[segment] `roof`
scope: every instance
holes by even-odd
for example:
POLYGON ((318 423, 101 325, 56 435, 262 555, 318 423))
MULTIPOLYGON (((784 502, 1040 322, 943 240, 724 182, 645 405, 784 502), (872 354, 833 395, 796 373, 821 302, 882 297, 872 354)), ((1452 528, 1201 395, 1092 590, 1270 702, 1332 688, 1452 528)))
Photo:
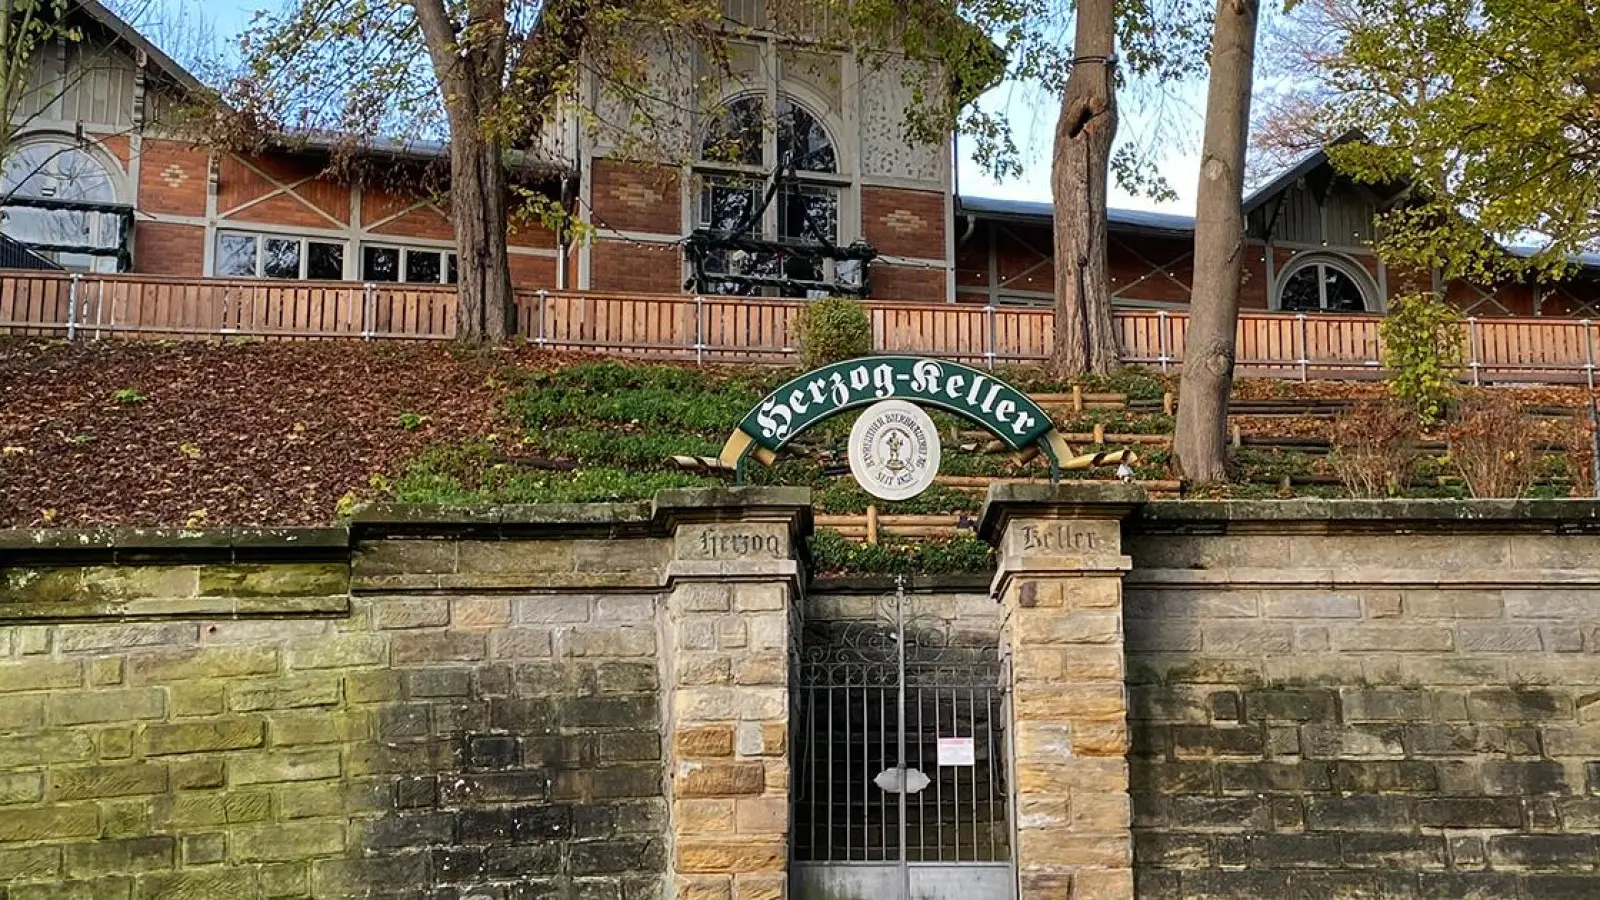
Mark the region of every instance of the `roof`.
POLYGON ((1243 198, 1243 211, 1247 215, 1300 180, 1321 167, 1330 163, 1328 148, 1355 141, 1366 141, 1366 135, 1358 130, 1350 130, 1306 153, 1278 174, 1243 198))
MULTIPOLYGON (((988 197, 962 196, 957 198, 957 214, 1025 222, 1032 224, 1047 224, 1053 220, 1053 206, 1050 202, 1014 200, 988 197)), ((1188 236, 1194 232, 1194 217, 1150 211, 1108 208, 1108 223, 1111 230, 1165 236, 1188 236)))
POLYGON ((200 80, 137 31, 134 27, 96 0, 78 0, 79 9, 99 25, 144 54, 155 67, 185 89, 196 92, 207 90, 200 80))
POLYGON ((0 269, 18 269, 60 271, 61 267, 53 262, 39 255, 23 244, 3 234, 0 234, 0 269))

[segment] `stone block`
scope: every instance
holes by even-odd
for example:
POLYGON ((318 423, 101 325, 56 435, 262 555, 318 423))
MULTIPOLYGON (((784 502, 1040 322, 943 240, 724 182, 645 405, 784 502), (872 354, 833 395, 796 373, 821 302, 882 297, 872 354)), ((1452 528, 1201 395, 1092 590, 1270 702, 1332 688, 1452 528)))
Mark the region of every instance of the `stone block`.
POLYGON ((61 869, 62 847, 51 845, 0 849, 0 883, 12 883, 41 880, 58 880, 61 869))
POLYGON ((675 849, 676 871, 683 874, 758 873, 781 874, 786 867, 787 855, 785 842, 778 840, 763 840, 743 842, 685 840, 677 842, 675 849))
POLYGON ((654 628, 642 626, 624 626, 620 627, 576 627, 562 633, 560 637, 564 647, 558 647, 558 656, 564 649, 565 654, 578 657, 609 657, 613 658, 654 656, 657 650, 656 635, 654 628))
POLYGON ((1122 642, 1122 617, 1115 612, 1040 610, 1013 614, 1012 627, 1013 641, 1021 645, 1042 644, 1046 645, 1115 644, 1122 642))
POLYGON ((148 646, 175 646, 192 645, 198 642, 198 625, 185 623, 131 623, 110 625, 92 624, 65 624, 57 627, 56 648, 63 653, 98 652, 148 646))
POLYGON ((225 784, 225 771, 223 759, 219 757, 199 757, 171 761, 169 775, 171 787, 174 791, 219 788, 225 784))
POLYGON ((225 708, 225 688, 223 682, 180 682, 167 687, 171 715, 175 717, 189 717, 221 714, 225 708))
POLYGON ((12 809, 0 814, 0 843, 39 843, 65 840, 75 838, 96 838, 99 833, 99 819, 96 807, 92 805, 56 806, 33 809, 12 809))
POLYGON ((1020 721, 1069 722, 1080 720, 1118 720, 1126 717, 1127 701, 1124 686, 1120 683, 1091 682, 1074 684, 1061 684, 1026 689, 1018 688, 1014 698, 1015 717, 1020 721))
POLYGON ((505 575, 575 571, 574 548, 571 541, 514 540, 510 541, 460 541, 457 545, 457 571, 464 573, 505 575))
POLYGON ((516 627, 496 630, 490 633, 490 657, 499 660, 513 660, 549 658, 552 654, 552 632, 548 629, 516 627))
POLYGON ((278 649, 270 647, 237 647, 229 646, 149 653, 130 656, 127 665, 127 679, 133 685, 160 684, 175 681, 224 678, 270 674, 278 670, 278 649))
POLYGON ((1466 653, 1537 653, 1544 649, 1539 627, 1531 625, 1461 623, 1457 628, 1457 642, 1460 651, 1466 653))
POLYGON ((264 865, 258 869, 261 893, 266 900, 278 900, 278 898, 301 898, 311 895, 310 864, 305 862, 295 862, 264 865))
POLYGON ((482 628, 499 627, 509 624, 511 613, 511 600, 505 597, 462 597, 449 600, 449 615, 451 628, 482 628))
POLYGON ((429 597, 420 599, 400 599, 382 598, 372 601, 371 612, 373 627, 386 630, 399 630, 447 626, 450 620, 450 603, 444 598, 429 597))
POLYGON ((120 840, 101 840, 90 843, 70 845, 64 848, 64 871, 71 878, 94 878, 106 875, 132 874, 174 868, 178 841, 174 837, 162 835, 120 840))
POLYGON ((731 757, 734 750, 734 725, 718 724, 680 729, 673 734, 674 753, 681 758, 731 757))
POLYGON ((482 660, 486 654, 486 636, 480 632, 446 631, 414 632, 395 632, 390 641, 391 662, 396 665, 423 664, 482 660))
POLYGON ((341 854, 345 847, 345 829, 342 822, 294 822, 274 824, 270 826, 235 828, 230 833, 230 853, 235 862, 282 862, 307 860, 319 856, 331 856, 341 854))
POLYGON ((1340 708, 1343 721, 1354 723, 1394 721, 1404 721, 1413 722, 1430 718, 1432 711, 1432 694, 1425 690, 1417 690, 1369 688, 1344 688, 1339 691, 1340 708))
POLYGON ((1316 831, 1343 831, 1347 832, 1370 831, 1386 832, 1408 830, 1412 824, 1411 800, 1403 797, 1372 795, 1357 795, 1342 797, 1308 797, 1305 802, 1306 827, 1316 831))
POLYGON ((124 676, 124 659, 117 657, 99 657, 91 660, 89 666, 89 685, 94 686, 111 686, 123 684, 124 676))
POLYGON ((1569 720, 1575 718, 1573 698, 1568 694, 1541 688, 1510 687, 1506 688, 1486 688, 1468 692, 1468 713, 1474 721, 1493 724, 1569 720))
POLYGON ((292 669, 346 668, 381 665, 387 657, 387 641, 384 636, 375 634, 340 634, 316 638, 295 640, 288 645, 287 656, 288 666, 292 669))
POLYGON ((1338 707, 1336 696, 1332 691, 1309 689, 1273 689, 1247 691, 1244 696, 1246 721, 1307 722, 1336 720, 1338 707))
POLYGON ((0 698, 0 733, 12 732, 35 731, 42 727, 44 719, 45 697, 41 695, 15 695, 0 698))
POLYGON ((1203 625, 1203 646, 1206 654, 1231 655, 1287 654, 1293 650, 1294 626, 1286 623, 1266 622, 1230 622, 1203 625))
POLYGON ((786 900, 787 879, 781 875, 764 874, 762 875, 738 875, 735 879, 735 900, 786 900))
POLYGON ((1132 842, 1129 834, 1083 834, 1057 833, 1046 830, 1026 830, 1017 835, 1017 854, 1019 867, 1078 867, 1112 869, 1130 868, 1132 864, 1132 842))
MULTIPOLYGON (((1261 613, 1264 617, 1273 618, 1352 619, 1362 617, 1362 598, 1360 594, 1313 590, 1276 590, 1263 593, 1261 608, 1261 613)), ((1395 607, 1398 613, 1398 597, 1394 597, 1395 607)))
POLYGON ((239 682, 230 685, 226 694, 229 708, 237 712, 276 710, 339 705, 342 695, 340 678, 337 673, 317 673, 285 676, 271 680, 239 682))
POLYGON ((57 800, 71 800, 114 797, 162 793, 168 789, 168 769, 163 763, 136 763, 54 768, 50 774, 50 791, 57 800))
POLYGON ((340 756, 338 750, 271 751, 231 755, 227 761, 229 783, 233 785, 248 785, 295 781, 323 780, 337 778, 340 774, 340 756))
POLYGON ((208 596, 259 597, 335 596, 347 593, 349 588, 349 571, 345 563, 274 563, 261 565, 235 564, 224 566, 202 566, 198 572, 199 594, 208 596))
POLYGON ((1258 757, 1264 754, 1266 746, 1265 730, 1259 725, 1254 724, 1230 727, 1219 724, 1210 726, 1179 725, 1172 728, 1171 733, 1173 752, 1179 758, 1203 758, 1237 756, 1258 757))
POLYGON ((720 797, 762 794, 767 788, 765 766, 758 762, 743 763, 680 763, 675 781, 675 795, 682 798, 705 797, 720 797))
POLYGON ((74 660, 30 660, 30 661, 0 663, 0 693, 13 692, 69 689, 83 686, 84 668, 81 662, 74 660))
POLYGON ((264 720, 258 716, 222 718, 180 723, 159 723, 143 726, 136 737, 136 744, 144 755, 152 756, 245 749, 261 747, 264 743, 264 720))
POLYGON ((735 813, 736 829, 738 833, 749 835, 781 835, 787 833, 789 818, 789 803, 787 797, 746 797, 735 800, 735 813))
POLYGON ((1341 652, 1377 653, 1382 652, 1448 652, 1455 648, 1454 634, 1450 628, 1431 626, 1373 624, 1341 626, 1331 629, 1332 642, 1335 649, 1341 652))
POLYGON ((1593 871, 1596 859, 1595 844, 1593 835, 1573 834, 1503 834, 1490 836, 1487 841, 1489 862, 1495 869, 1535 869, 1545 871, 1593 871))

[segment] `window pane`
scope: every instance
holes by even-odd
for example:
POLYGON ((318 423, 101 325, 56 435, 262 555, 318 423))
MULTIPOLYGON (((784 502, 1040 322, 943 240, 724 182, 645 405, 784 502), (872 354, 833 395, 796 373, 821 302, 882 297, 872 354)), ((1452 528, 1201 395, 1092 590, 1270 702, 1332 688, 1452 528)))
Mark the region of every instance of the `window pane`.
POLYGON ((457 254, 451 253, 448 257, 448 262, 446 280, 447 284, 457 284, 459 279, 458 260, 457 254))
POLYGON ((832 173, 838 169, 837 155, 825 128, 808 110, 785 97, 779 102, 778 121, 779 163, 786 170, 832 173))
POLYGON ((824 240, 830 243, 837 242, 839 196, 836 189, 811 185, 785 186, 778 198, 779 240, 819 243, 824 240))
POLYGON ((762 230, 759 214, 752 217, 752 211, 759 205, 761 183, 746 179, 707 177, 704 181, 701 194, 699 226, 710 229, 752 235, 759 234, 762 230), (746 224, 745 228, 741 231, 740 224, 746 224))
POLYGON ((1320 311, 1321 305, 1318 281, 1318 266, 1307 266, 1296 271, 1284 282, 1280 292, 1280 309, 1287 311, 1320 311))
POLYGON ((364 247, 362 259, 362 280, 372 282, 394 282, 399 280, 400 252, 399 248, 377 247, 364 247))
POLYGON ((343 244, 308 242, 307 278, 319 280, 338 280, 343 278, 343 244))
POLYGON ((279 238, 268 237, 263 239, 263 273, 265 277, 274 278, 296 279, 300 277, 300 255, 301 243, 299 239, 279 238))
POLYGON ((1364 312, 1366 307, 1362 291, 1354 279, 1344 272, 1331 266, 1322 266, 1324 281, 1326 288, 1327 309, 1331 311, 1346 312, 1364 312))
POLYGON ((410 249, 406 253, 405 282, 441 283, 441 252, 410 249))
POLYGON ((62 142, 45 141, 27 144, 10 155, 0 173, 0 193, 32 198, 111 203, 117 200, 110 174, 95 156, 62 142))
POLYGON ((224 234, 218 237, 218 255, 215 267, 216 275, 223 277, 254 277, 256 273, 257 238, 252 235, 224 234))
POLYGON ((701 158, 708 161, 759 166, 763 164, 763 103, 759 97, 748 96, 733 100, 711 120, 702 139, 701 158))

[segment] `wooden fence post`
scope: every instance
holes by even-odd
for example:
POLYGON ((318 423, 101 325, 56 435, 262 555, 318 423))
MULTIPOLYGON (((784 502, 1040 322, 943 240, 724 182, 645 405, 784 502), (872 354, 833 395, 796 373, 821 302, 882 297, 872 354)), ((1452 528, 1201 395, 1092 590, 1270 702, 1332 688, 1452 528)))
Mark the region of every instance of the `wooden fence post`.
POLYGON ((538 304, 535 327, 535 344, 537 348, 543 349, 546 343, 546 335, 545 308, 547 304, 548 292, 545 288, 536 291, 536 299, 538 304))
POLYGON ((986 347, 985 358, 988 369, 992 370, 996 367, 997 355, 997 327, 995 315, 996 310, 992 303, 985 306, 986 320, 986 347))
POLYGON ((1309 369, 1307 318, 1304 313, 1300 313, 1296 315, 1297 321, 1297 334, 1299 345, 1298 361, 1300 369, 1300 379, 1303 383, 1308 381, 1308 367, 1309 369))
POLYGON ((375 324, 376 302, 375 285, 370 282, 363 284, 363 296, 361 336, 363 340, 372 340, 375 324))
POLYGON ((704 363, 704 297, 698 294, 695 297, 695 333, 694 348, 697 365, 704 363))
POLYGON ((1157 312, 1158 359, 1162 372, 1167 372, 1171 361, 1170 348, 1170 321, 1167 310, 1162 309, 1157 312))
POLYGON ((1480 386, 1480 370, 1481 364, 1478 351, 1478 330, 1476 317, 1469 317, 1467 321, 1468 325, 1469 361, 1469 366, 1472 376, 1472 382, 1474 386, 1480 386))
MULTIPOLYGON (((1593 330, 1589 319, 1582 319, 1581 324, 1584 331, 1586 350, 1586 362, 1585 367, 1586 382, 1589 389, 1593 392, 1595 385, 1595 360, 1593 330)), ((1596 483, 1596 490, 1600 492, 1600 483, 1596 483)), ((1600 460, 1597 460, 1597 465, 1600 465, 1600 460)))

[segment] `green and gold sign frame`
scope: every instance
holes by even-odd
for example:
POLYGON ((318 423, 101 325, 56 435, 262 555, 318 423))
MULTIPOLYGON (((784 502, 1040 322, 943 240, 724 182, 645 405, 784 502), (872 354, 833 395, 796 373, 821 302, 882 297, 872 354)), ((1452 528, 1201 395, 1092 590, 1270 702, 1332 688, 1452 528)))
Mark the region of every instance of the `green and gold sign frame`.
POLYGON ((825 366, 796 377, 773 391, 745 415, 718 456, 722 464, 734 469, 742 482, 745 463, 751 457, 770 466, 779 450, 818 423, 848 411, 893 398, 952 413, 982 427, 1014 451, 1037 447, 1050 462, 1053 480, 1071 452, 1049 415, 1021 390, 985 371, 951 361, 924 357, 888 355, 858 358, 825 366))

